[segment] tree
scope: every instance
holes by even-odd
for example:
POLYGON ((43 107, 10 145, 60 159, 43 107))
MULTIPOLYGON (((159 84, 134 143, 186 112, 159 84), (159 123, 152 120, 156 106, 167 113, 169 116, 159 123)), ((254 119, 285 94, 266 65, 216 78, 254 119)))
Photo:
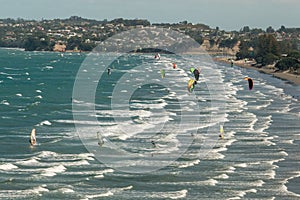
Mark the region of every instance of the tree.
POLYGON ((219 45, 219 47, 225 47, 232 48, 237 44, 238 40, 237 38, 232 38, 234 39, 226 39, 221 41, 219 45))
POLYGON ((213 39, 211 39, 209 40, 210 48, 214 46, 215 44, 215 40, 213 39))
POLYGON ((250 32, 250 30, 249 26, 244 26, 242 30, 241 31, 242 33, 246 33, 250 32))
POLYGON ((72 37, 67 40, 67 42, 66 49, 69 50, 74 50, 74 49, 79 47, 79 46, 82 42, 81 38, 80 38, 76 36, 74 37, 72 37))
POLYGON ((286 30, 285 26, 282 25, 280 28, 279 30, 278 28, 278 32, 286 32, 286 30))
POLYGON ((280 51, 279 45, 274 36, 270 34, 267 34, 259 36, 255 54, 254 57, 257 62, 263 65, 273 64, 276 61, 280 55, 281 54, 280 51))
POLYGON ((283 71, 288 70, 292 68, 292 69, 296 70, 300 68, 300 64, 298 60, 294 58, 286 57, 288 58, 284 58, 280 60, 280 61, 276 63, 275 67, 278 68, 278 69, 283 71))
POLYGON ((270 25, 266 30, 267 33, 274 33, 275 31, 270 25))
POLYGON ((288 57, 293 58, 299 60, 300 60, 300 52, 298 51, 293 51, 289 53, 288 56, 288 57))
POLYGON ((239 49, 240 49, 239 51, 236 55, 237 59, 252 58, 253 58, 253 55, 251 51, 249 51, 249 48, 252 47, 249 41, 241 41, 240 46, 239 44, 239 49))
POLYGON ((24 43, 24 47, 26 51, 51 51, 52 49, 50 42, 48 38, 43 38, 45 37, 40 38, 38 37, 33 36, 26 38, 26 39, 24 43))

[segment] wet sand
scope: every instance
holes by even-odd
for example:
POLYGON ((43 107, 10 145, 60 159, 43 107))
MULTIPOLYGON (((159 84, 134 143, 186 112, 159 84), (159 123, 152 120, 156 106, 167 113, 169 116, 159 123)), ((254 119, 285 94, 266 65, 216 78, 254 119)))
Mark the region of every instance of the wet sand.
MULTIPOLYGON (((266 67, 262 67, 260 68, 252 66, 250 65, 254 63, 253 61, 249 61, 245 62, 244 60, 239 60, 237 61, 233 61, 234 65, 239 66, 245 68, 253 69, 259 71, 263 73, 270 74, 277 78, 283 79, 293 83, 297 85, 300 85, 300 75, 292 74, 293 73, 284 72, 278 71, 280 72, 275 72, 274 69, 266 67)), ((213 61, 226 63, 230 64, 231 62, 228 58, 222 57, 215 57, 213 61)))

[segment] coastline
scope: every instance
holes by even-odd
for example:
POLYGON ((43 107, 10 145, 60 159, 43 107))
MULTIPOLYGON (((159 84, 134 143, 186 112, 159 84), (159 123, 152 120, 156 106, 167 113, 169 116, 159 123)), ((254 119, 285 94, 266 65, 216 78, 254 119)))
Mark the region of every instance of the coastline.
MULTIPOLYGON (((244 60, 236 60, 238 61, 233 61, 233 64, 236 66, 242 67, 244 68, 253 69, 263 73, 269 74, 277 78, 288 81, 296 85, 300 85, 300 75, 293 74, 286 72, 279 71, 275 71, 273 68, 263 67, 259 68, 251 65, 255 62, 253 61, 249 61, 245 62, 244 60)), ((215 57, 212 59, 216 62, 219 62, 229 64, 231 64, 231 61, 227 59, 229 58, 223 57, 215 57)))

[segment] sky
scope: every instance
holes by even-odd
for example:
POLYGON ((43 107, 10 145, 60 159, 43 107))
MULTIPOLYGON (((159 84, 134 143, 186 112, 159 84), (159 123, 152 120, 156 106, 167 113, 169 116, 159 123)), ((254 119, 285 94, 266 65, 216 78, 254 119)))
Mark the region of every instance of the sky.
POLYGON ((300 0, 0 0, 0 18, 17 18, 41 20, 41 19, 68 18, 71 16, 80 16, 85 18, 101 20, 106 19, 111 20, 116 18, 133 19, 146 19, 153 23, 174 23, 187 20, 192 23, 202 23, 208 25, 212 28, 218 27, 223 30, 239 30, 245 26, 252 28, 260 28, 265 29, 270 26, 276 29, 280 28, 282 24, 286 27, 300 27, 300 0))

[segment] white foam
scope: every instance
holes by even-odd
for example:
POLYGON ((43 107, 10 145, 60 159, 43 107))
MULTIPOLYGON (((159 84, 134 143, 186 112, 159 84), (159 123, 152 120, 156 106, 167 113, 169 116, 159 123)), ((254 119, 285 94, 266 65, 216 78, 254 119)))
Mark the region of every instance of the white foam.
POLYGON ((53 66, 46 66, 42 68, 42 70, 47 69, 45 70, 49 70, 53 69, 53 66))
POLYGON ((215 186, 218 182, 217 180, 213 179, 209 179, 207 180, 203 181, 199 181, 197 182, 203 185, 215 186))
POLYGON ((228 179, 230 177, 226 174, 222 174, 213 178, 217 179, 228 179))
POLYGON ((184 162, 184 163, 179 165, 178 168, 185 168, 190 167, 196 165, 200 163, 200 160, 198 159, 193 161, 188 162, 184 162))
POLYGON ((180 199, 185 198, 188 192, 188 190, 184 189, 183 190, 177 191, 173 191, 169 192, 171 191, 160 192, 152 193, 152 195, 148 195, 146 196, 150 196, 150 198, 155 198, 172 199, 180 199))
POLYGON ((44 176, 54 176, 58 173, 61 173, 65 171, 67 169, 62 165, 57 165, 59 166, 50 167, 43 170, 42 171, 41 175, 44 176))
POLYGON ((38 158, 32 158, 30 159, 16 162, 16 164, 27 166, 34 166, 39 165, 39 163, 38 158))
POLYGON ((241 164, 236 164, 235 167, 246 168, 248 166, 247 163, 239 163, 241 164))
POLYGON ((284 151, 280 151, 279 153, 281 154, 279 155, 288 156, 288 153, 284 151))
POLYGON ((4 100, 0 102, 0 104, 6 105, 10 105, 9 101, 8 103, 7 100, 4 100))
POLYGON ((45 187, 47 186, 44 185, 42 186, 34 187, 31 191, 34 193, 48 192, 50 191, 46 188, 45 187))
POLYGON ((17 166, 10 163, 8 163, 0 165, 0 170, 8 171, 11 170, 19 168, 17 166))
POLYGON ((108 173, 112 173, 115 171, 112 169, 108 169, 104 170, 96 173, 98 174, 93 177, 97 178, 103 178, 104 176, 104 174, 108 173))
POLYGON ((82 153, 78 155, 78 157, 86 160, 94 160, 93 156, 94 158, 94 154, 92 153, 82 153))
POLYGON ((42 91, 40 90, 36 90, 37 93, 42 93, 42 91))
POLYGON ((68 188, 61 188, 57 190, 58 192, 65 193, 72 193, 76 192, 72 189, 68 188))
POLYGON ((40 95, 36 96, 34 97, 40 99, 44 98, 40 95))
POLYGON ((22 94, 21 93, 17 93, 16 96, 22 97, 22 94))
POLYGON ((50 151, 43 151, 37 156, 41 158, 53 157, 57 157, 59 155, 57 153, 50 151))
POLYGON ((52 124, 50 121, 46 120, 44 121, 42 121, 39 125, 43 126, 44 125, 51 126, 52 124))
POLYGON ((187 190, 180 190, 182 191, 178 191, 174 196, 170 196, 169 198, 174 199, 185 198, 188 192, 187 190))
POLYGON ((113 196, 114 195, 111 191, 107 191, 109 192, 99 194, 91 195, 86 195, 87 198, 90 199, 96 198, 103 197, 113 196))

